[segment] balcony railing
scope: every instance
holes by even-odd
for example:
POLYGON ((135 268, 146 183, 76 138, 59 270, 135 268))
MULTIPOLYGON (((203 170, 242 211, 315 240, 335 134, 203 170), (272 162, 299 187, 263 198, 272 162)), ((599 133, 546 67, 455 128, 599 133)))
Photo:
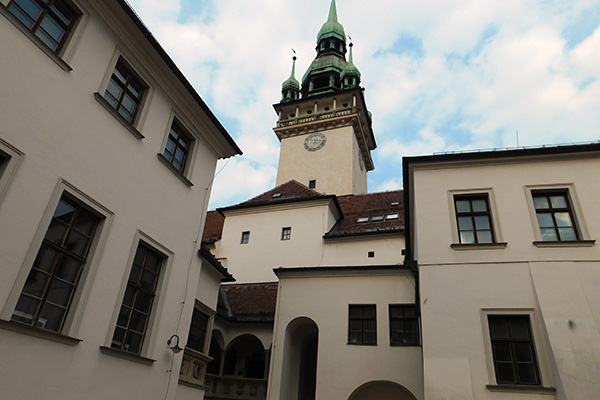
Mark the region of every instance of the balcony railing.
POLYGON ((249 400, 266 399, 267 379, 261 379, 246 378, 231 376, 219 376, 206 374, 205 379, 205 384, 208 388, 204 399, 228 399, 249 400))
POLYGON ((323 113, 295 118, 278 121, 277 127, 286 127, 304 123, 322 120, 343 116, 350 115, 357 112, 357 108, 353 107, 339 110, 332 111, 328 111, 323 113))

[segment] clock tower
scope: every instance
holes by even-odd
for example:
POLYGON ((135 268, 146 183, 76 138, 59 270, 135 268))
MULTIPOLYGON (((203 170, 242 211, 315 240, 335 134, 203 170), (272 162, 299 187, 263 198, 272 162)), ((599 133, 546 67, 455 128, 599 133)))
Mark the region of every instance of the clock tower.
POLYGON ((296 57, 294 57, 291 76, 282 84, 282 101, 274 106, 279 118, 274 130, 281 143, 277 180, 277 186, 293 179, 322 193, 341 195, 367 193, 367 172, 374 168, 371 152, 376 146, 372 128, 371 116, 366 107, 363 90, 360 84, 360 73, 353 63, 351 42, 347 47, 344 29, 337 19, 336 2, 332 0, 328 18, 318 34, 316 51, 317 55, 304 75, 301 87, 295 76, 296 57))

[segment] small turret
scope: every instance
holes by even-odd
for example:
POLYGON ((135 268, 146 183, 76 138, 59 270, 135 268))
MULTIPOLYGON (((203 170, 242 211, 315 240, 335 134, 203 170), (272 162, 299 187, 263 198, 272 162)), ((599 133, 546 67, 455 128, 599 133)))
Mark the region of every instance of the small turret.
POLYGON ((298 81, 295 77, 295 70, 296 56, 293 56, 293 63, 290 77, 287 80, 283 82, 282 87, 282 102, 291 101, 299 99, 300 95, 300 85, 298 81))
POLYGON ((352 51, 353 47, 353 43, 349 43, 349 60, 346 66, 340 75, 341 85, 342 83, 342 89, 347 89, 359 86, 360 82, 361 75, 359 70, 353 63, 353 53, 352 51))

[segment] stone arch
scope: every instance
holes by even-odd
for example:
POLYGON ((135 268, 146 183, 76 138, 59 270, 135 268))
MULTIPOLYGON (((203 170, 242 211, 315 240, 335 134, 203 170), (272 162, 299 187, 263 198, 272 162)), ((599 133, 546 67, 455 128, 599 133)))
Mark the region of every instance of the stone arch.
POLYGON ((233 339, 229 344, 224 352, 225 356, 224 360, 223 375, 231 375, 249 378, 265 378, 265 374, 266 370, 265 365, 265 350, 261 341, 255 336, 251 334, 243 334, 233 339))
POLYGON ((407 389, 403 386, 397 383, 389 381, 372 381, 364 384, 355 389, 348 399, 349 400, 417 400, 415 396, 407 389))
POLYGON ((223 334, 219 330, 215 329, 212 332, 210 345, 209 350, 209 356, 214 359, 207 365, 206 373, 214 375, 221 375, 221 370, 222 360, 224 352, 224 341, 223 334))
POLYGON ((284 345, 281 390, 281 398, 293 400, 314 400, 316 395, 316 383, 318 351, 318 336, 319 332, 317 324, 311 319, 307 317, 298 317, 290 322, 286 327, 284 345))

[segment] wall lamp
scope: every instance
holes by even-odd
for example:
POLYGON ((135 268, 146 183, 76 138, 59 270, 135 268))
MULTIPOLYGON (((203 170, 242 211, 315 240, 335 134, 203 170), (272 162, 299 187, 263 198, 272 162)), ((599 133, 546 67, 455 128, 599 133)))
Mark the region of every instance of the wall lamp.
POLYGON ((179 335, 175 334, 171 336, 167 342, 167 344, 172 351, 176 354, 182 351, 184 349, 179 346, 179 335))

